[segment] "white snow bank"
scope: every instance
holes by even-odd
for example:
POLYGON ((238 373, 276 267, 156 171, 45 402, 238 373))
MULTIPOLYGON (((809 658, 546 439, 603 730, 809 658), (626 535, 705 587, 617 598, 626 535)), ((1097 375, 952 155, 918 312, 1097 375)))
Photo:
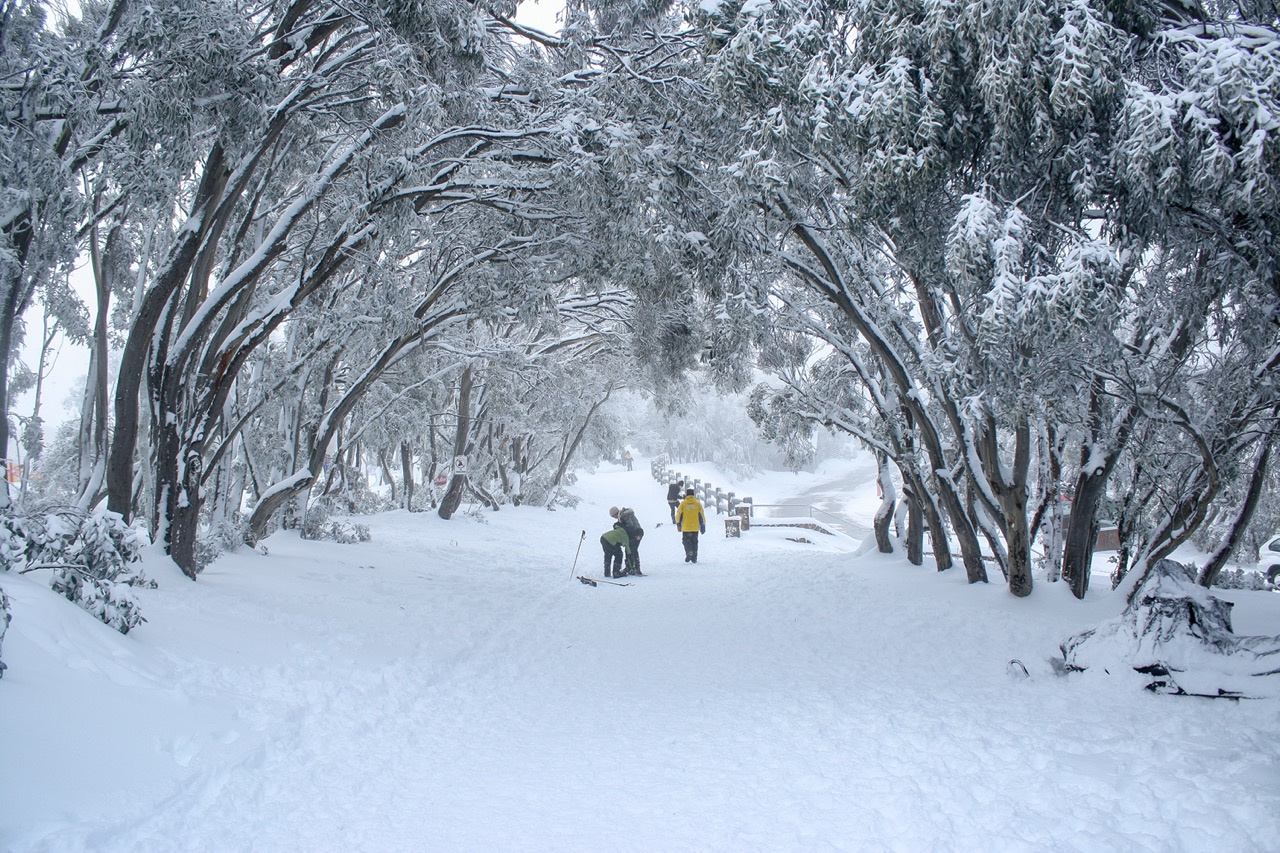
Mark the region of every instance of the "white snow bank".
MULTIPOLYGON (((162 586, 138 592, 148 622, 123 637, 31 580, 0 573, 15 609, 3 652, 11 668, 0 682, 0 851, 666 851, 685 850, 1264 851, 1280 837, 1278 700, 1231 703, 1154 695, 1108 678, 1056 677, 1050 663, 1063 639, 1122 611, 1101 577, 1081 603, 1060 585, 1040 584, 1029 600, 1016 600, 999 584, 968 586, 961 572, 909 567, 898 555, 856 557, 761 530, 727 540, 709 524, 697 566, 686 565, 659 485, 639 458, 633 472, 606 471, 579 480, 577 509, 510 508, 477 516, 388 513, 366 519, 373 541, 340 546, 277 533, 265 555, 247 550, 222 557, 193 584, 152 552, 145 568, 162 586), (600 575, 599 534, 610 526, 609 505, 634 506, 647 531, 641 550, 644 572, 630 588, 583 586, 572 574, 600 575), (1030 678, 1009 677, 1012 658, 1023 661, 1030 678)), ((771 475, 744 487, 713 471, 717 481, 764 502, 829 488, 819 475, 771 475)), ((1238 590, 1237 628, 1250 633, 1280 633, 1280 596, 1238 590)))

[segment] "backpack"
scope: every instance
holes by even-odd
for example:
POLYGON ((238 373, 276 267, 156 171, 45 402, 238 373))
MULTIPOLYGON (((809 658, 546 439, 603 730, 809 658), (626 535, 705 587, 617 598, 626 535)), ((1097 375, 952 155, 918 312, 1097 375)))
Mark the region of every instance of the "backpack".
POLYGON ((630 537, 634 540, 638 539, 643 536, 644 531, 632 509, 624 508, 620 511, 618 521, 627 532, 630 537))

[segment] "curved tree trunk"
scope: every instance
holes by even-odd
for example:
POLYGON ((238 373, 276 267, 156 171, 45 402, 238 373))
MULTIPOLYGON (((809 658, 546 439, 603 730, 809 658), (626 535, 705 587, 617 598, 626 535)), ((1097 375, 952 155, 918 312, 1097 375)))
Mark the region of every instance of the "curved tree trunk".
POLYGON ((1264 431, 1254 458, 1251 473, 1246 485, 1244 499, 1221 544, 1209 558, 1198 576, 1198 583, 1207 588, 1211 587, 1226 563, 1239 540, 1251 522, 1269 477, 1268 472, 1279 411, 1273 409, 1270 429, 1264 431))
POLYGON ((611 383, 606 389, 604 395, 591 406, 581 425, 571 441, 567 441, 551 482, 547 504, 549 507, 554 500, 570 463, 582 441, 597 411, 607 402, 616 386, 611 383))
POLYGON ((878 551, 882 553, 893 553, 893 546, 889 532, 896 500, 895 490, 890 471, 887 454, 881 452, 876 454, 878 465, 878 483, 881 496, 881 504, 874 517, 873 529, 878 551))
POLYGON ((907 510, 907 522, 905 535, 907 558, 910 564, 918 566, 922 565, 924 553, 923 544, 923 523, 924 515, 920 499, 905 481, 903 491, 903 502, 907 510))
POLYGON ((400 453, 403 482, 403 505, 406 511, 412 512, 415 489, 413 470, 413 456, 411 446, 407 439, 400 443, 400 453))
POLYGON ((465 459, 468 451, 471 422, 471 400, 474 377, 473 366, 469 364, 463 370, 460 379, 457 409, 457 421, 454 440, 454 468, 438 511, 439 517, 446 520, 450 519, 460 506, 466 483, 465 459))
POLYGON ((1099 383, 1096 379, 1090 393, 1088 417, 1090 440, 1082 446, 1071 512, 1063 542, 1062 575, 1075 597, 1082 600, 1088 590, 1093 553, 1097 536, 1097 511, 1105 495, 1108 481, 1118 460, 1120 450, 1128 441, 1137 417, 1137 407, 1131 404, 1115 421, 1116 427, 1112 436, 1104 436, 1102 404, 1103 396, 1099 383))
POLYGON ((112 438, 107 467, 108 508, 128 520, 132 515, 134 453, 136 449, 140 415, 140 393, 155 332, 172 299, 186 278, 197 256, 201 243, 213 225, 212 211, 224 191, 229 174, 221 146, 215 143, 209 153, 188 222, 197 221, 201 227, 184 229, 179 243, 156 277, 154 286, 145 294, 135 315, 122 352, 113 403, 115 428, 112 438))
POLYGON ((910 414, 916 434, 928 458, 941 510, 947 515, 960 545, 961 557, 969 583, 988 582, 977 533, 965 509, 937 428, 925 407, 905 365, 889 339, 854 298, 838 264, 826 247, 821 237, 798 216, 784 195, 776 195, 775 200, 779 207, 792 221, 791 231, 817 261, 822 273, 801 263, 792 267, 810 282, 821 296, 831 302, 849 321, 874 352, 900 395, 901 405, 910 414))

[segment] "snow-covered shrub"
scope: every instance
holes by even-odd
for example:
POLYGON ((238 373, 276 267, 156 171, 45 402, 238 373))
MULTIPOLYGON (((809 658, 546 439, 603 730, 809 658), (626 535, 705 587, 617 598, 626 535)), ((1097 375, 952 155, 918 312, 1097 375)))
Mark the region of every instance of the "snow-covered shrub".
POLYGON ((118 514, 105 511, 88 514, 72 509, 64 509, 41 516, 10 514, 0 515, 0 552, 8 569, 18 571, 53 570, 51 587, 105 623, 125 634, 144 620, 130 588, 135 586, 156 587, 135 565, 147 538, 139 529, 129 526, 118 514))
POLYGON ((359 469, 345 465, 335 467, 324 485, 325 494, 316 497, 308 508, 307 515, 311 515, 311 507, 322 503, 328 512, 338 511, 350 515, 366 515, 397 508, 397 503, 390 500, 389 495, 380 494, 369 487, 367 479, 359 469))
POLYGON ((551 510, 561 506, 572 509, 578 505, 581 498, 565 487, 577 479, 571 473, 565 476, 565 484, 550 488, 540 483, 531 485, 526 481, 526 486, 523 496, 523 503, 533 506, 544 506, 551 510))
POLYGON ((1214 587, 1223 589, 1246 590, 1253 590, 1258 591, 1276 589, 1275 585, 1269 582, 1263 573, 1255 571, 1247 571, 1243 569, 1223 569, 1213 583, 1214 587))
POLYGON ((226 519, 212 523, 198 534, 195 549, 195 560, 197 576, 215 560, 224 553, 233 551, 245 543, 245 531, 243 525, 236 521, 226 519))
POLYGON ((68 565, 57 569, 51 582, 52 589, 77 604, 104 623, 125 634, 145 620, 133 595, 131 588, 139 578, 135 576, 125 580, 98 576, 81 567, 68 565))
POLYGON ((331 502, 323 498, 315 501, 308 507, 306 517, 301 529, 301 538, 311 540, 328 540, 346 544, 369 541, 372 534, 367 526, 358 523, 333 521, 330 517, 331 502))

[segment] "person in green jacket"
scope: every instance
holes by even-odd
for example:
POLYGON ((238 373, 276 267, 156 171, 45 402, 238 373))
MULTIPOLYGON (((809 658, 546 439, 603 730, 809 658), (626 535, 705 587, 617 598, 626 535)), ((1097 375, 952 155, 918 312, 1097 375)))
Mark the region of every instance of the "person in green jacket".
POLYGON ((689 488, 677 511, 677 527, 681 531, 683 544, 685 552, 685 562, 697 563, 699 538, 700 533, 705 533, 705 515, 703 506, 696 496, 694 488, 689 488))
POLYGON ((629 557, 630 553, 629 535, 620 523, 615 523, 612 529, 603 534, 600 539, 603 548, 604 558, 604 577, 609 578, 622 577, 624 573, 624 555, 629 557))

